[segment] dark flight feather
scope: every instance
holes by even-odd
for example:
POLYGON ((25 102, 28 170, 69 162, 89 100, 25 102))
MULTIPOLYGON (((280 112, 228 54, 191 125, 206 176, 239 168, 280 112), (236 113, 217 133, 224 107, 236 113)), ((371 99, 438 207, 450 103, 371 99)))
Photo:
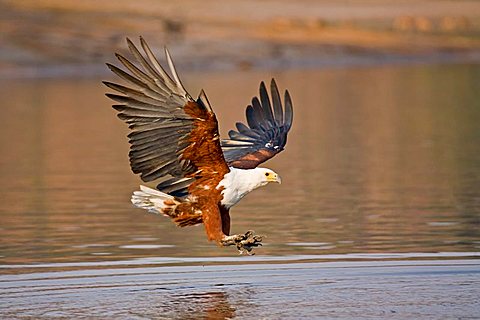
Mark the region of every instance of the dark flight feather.
POLYGON ((293 116, 293 111, 291 99, 287 90, 284 97, 285 108, 283 108, 278 89, 274 79, 272 79, 270 87, 272 100, 270 100, 264 82, 261 83, 259 91, 260 99, 255 96, 252 100, 252 104, 246 108, 246 118, 248 126, 242 123, 237 123, 236 126, 238 131, 230 130, 228 139, 222 141, 222 147, 226 161, 231 166, 239 168, 248 169, 254 168, 283 150, 287 140, 287 135, 291 127, 293 116))

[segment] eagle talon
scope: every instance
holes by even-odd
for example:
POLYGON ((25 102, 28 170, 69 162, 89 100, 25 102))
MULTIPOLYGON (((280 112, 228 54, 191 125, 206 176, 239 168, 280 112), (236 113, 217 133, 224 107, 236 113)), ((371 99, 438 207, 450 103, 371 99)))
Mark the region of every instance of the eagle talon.
POLYGON ((252 251, 254 247, 262 246, 262 236, 256 235, 250 230, 243 234, 229 236, 225 236, 220 243, 224 246, 228 246, 235 245, 240 254, 255 255, 252 251))
POLYGON ((248 239, 254 236, 254 231, 250 230, 249 230, 243 235, 244 237, 244 239, 248 239))

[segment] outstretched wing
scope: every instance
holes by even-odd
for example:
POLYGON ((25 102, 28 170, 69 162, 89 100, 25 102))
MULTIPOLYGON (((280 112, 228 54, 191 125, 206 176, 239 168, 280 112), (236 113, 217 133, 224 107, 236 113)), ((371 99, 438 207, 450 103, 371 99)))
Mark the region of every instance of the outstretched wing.
POLYGON ((110 98, 120 104, 112 106, 119 112, 118 117, 126 122, 132 132, 128 135, 131 146, 129 155, 132 171, 140 175, 142 180, 146 182, 164 177, 169 183, 163 182, 165 187, 180 186, 184 188, 201 179, 205 182, 211 178, 213 183, 229 171, 220 146, 217 120, 203 90, 196 102, 185 90, 177 74, 169 54, 165 48, 166 57, 172 77, 167 74, 155 57, 144 39, 140 38, 144 56, 131 41, 127 39, 129 49, 141 69, 119 54, 115 55, 128 72, 107 63, 111 71, 127 82, 129 87, 105 81, 104 84, 121 94, 106 94, 110 98))
POLYGON ((278 89, 274 79, 272 79, 270 88, 272 97, 271 102, 264 83, 260 83, 260 100, 256 96, 252 100, 252 104, 247 107, 246 112, 246 117, 248 126, 239 122, 235 124, 238 131, 231 130, 228 134, 230 139, 222 140, 222 147, 226 161, 231 166, 244 169, 251 169, 271 158, 283 150, 287 141, 287 135, 291 127, 293 119, 293 115, 292 102, 288 91, 285 91, 284 100, 285 108, 283 108, 278 89))

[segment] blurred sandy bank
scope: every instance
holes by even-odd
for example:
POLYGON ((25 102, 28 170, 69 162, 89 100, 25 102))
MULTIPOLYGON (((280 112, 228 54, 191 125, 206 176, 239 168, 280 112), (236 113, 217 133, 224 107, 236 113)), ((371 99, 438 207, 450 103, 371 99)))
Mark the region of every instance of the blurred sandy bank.
POLYGON ((167 44, 180 68, 198 69, 232 69, 306 67, 326 65, 424 61, 480 61, 480 1, 384 1, 378 0, 352 1, 256 1, 252 0, 232 1, 206 0, 161 1, 149 0, 130 1, 56 0, 2 0, 0 4, 0 77, 19 76, 96 75, 105 73, 104 61, 114 61, 113 52, 125 52, 125 36, 135 39, 141 34, 157 51, 167 44))

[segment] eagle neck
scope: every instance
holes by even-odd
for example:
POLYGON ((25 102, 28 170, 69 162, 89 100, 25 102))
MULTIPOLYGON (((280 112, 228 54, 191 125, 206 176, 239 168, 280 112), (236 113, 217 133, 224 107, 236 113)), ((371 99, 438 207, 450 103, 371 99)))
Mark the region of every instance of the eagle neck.
POLYGON ((257 169, 242 169, 230 167, 230 172, 227 173, 219 184, 217 188, 223 187, 222 193, 223 197, 221 201, 221 205, 228 209, 235 205, 239 201, 246 195, 255 189, 265 184, 258 179, 259 175, 257 169))

